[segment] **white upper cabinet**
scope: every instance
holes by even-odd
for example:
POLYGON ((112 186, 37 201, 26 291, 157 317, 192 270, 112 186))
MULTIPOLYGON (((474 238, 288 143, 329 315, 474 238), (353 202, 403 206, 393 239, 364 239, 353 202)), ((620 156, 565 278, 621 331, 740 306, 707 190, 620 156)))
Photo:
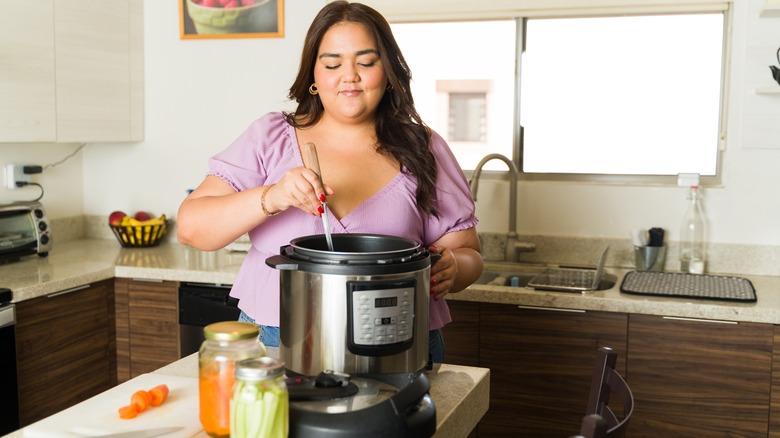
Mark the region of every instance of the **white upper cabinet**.
POLYGON ((32 141, 48 142, 56 140, 56 107, 53 14, 54 10, 52 1, 7 0, 3 1, 3 12, 0 16, 0 141, 9 142, 32 141))
POLYGON ((143 0, 102 0, 98 2, 83 0, 10 0, 12 13, 0 14, 0 131, 0 142, 56 142, 137 141, 143 139, 143 0))

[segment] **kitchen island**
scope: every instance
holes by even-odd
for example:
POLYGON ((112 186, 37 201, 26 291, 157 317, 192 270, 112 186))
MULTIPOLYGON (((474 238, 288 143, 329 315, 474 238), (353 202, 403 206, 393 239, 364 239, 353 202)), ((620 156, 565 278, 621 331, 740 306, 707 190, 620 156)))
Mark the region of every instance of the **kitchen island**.
MULTIPOLYGON (((198 400, 197 381, 198 369, 197 354, 193 354, 148 374, 144 374, 61 412, 8 435, 9 438, 56 436, 63 437, 81 437, 143 429, 178 427, 177 431, 163 436, 208 437, 200 426, 198 419, 198 400), (130 396, 134 391, 163 383, 168 384, 171 388, 169 399, 158 408, 150 408, 131 420, 120 420, 117 415, 118 406, 129 403, 130 396)), ((489 369, 442 364, 436 364, 433 370, 427 373, 431 383, 430 393, 437 410, 437 437, 466 437, 489 408, 489 369)), ((277 348, 268 348, 268 355, 273 356, 278 354, 277 348)))

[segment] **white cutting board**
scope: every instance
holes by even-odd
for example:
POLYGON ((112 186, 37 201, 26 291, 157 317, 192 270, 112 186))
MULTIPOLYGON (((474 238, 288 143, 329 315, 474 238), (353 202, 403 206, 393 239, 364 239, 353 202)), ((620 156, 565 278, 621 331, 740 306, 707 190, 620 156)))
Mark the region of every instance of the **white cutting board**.
POLYGON ((168 427, 182 427, 179 431, 160 437, 190 437, 198 435, 202 428, 199 421, 198 379, 194 377, 187 377, 157 374, 143 374, 94 397, 24 428, 22 436, 43 438, 58 437, 83 437, 97 435, 107 435, 112 433, 168 427), (169 394, 164 403, 156 407, 150 407, 133 419, 120 419, 117 412, 120 407, 130 404, 131 395, 140 389, 148 390, 160 384, 166 384, 169 388, 169 394))

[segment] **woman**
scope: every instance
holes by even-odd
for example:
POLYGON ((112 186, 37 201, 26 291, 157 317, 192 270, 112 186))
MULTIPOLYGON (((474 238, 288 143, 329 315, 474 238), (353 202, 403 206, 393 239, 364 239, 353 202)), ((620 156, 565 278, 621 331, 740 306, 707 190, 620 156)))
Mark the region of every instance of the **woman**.
POLYGON ((376 11, 361 4, 338 1, 326 5, 315 18, 306 36, 299 72, 288 96, 298 103, 295 113, 269 113, 252 123, 246 131, 225 150, 210 159, 210 170, 204 181, 183 202, 178 213, 178 241, 203 250, 219 250, 248 231, 252 244, 230 294, 239 299, 241 319, 261 325, 261 339, 268 346, 278 346, 279 304, 279 274, 263 262, 296 237, 323 233, 321 202, 327 200, 332 233, 364 233, 394 235, 420 242, 442 257, 431 270, 430 351, 434 362, 443 362, 444 354, 440 329, 451 320, 444 296, 465 289, 480 276, 483 264, 475 225, 474 204, 463 172, 443 139, 424 125, 414 107, 410 87, 411 75, 386 20, 376 11), (315 173, 302 165, 300 146, 308 142, 316 144, 324 186, 315 173))

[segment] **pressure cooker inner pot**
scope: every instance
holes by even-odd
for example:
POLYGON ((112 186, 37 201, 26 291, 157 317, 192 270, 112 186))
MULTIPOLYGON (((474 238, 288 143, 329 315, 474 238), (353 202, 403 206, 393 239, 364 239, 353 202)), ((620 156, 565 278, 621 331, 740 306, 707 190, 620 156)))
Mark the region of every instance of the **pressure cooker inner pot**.
POLYGON ((296 238, 291 241, 289 247, 283 248, 283 255, 299 260, 322 263, 357 264, 371 264, 400 263, 416 259, 427 254, 417 242, 400 237, 375 234, 332 234, 334 251, 329 251, 325 235, 313 235, 296 238))

